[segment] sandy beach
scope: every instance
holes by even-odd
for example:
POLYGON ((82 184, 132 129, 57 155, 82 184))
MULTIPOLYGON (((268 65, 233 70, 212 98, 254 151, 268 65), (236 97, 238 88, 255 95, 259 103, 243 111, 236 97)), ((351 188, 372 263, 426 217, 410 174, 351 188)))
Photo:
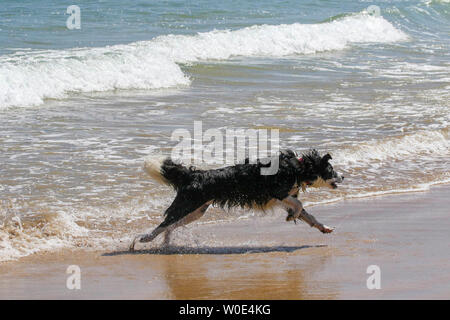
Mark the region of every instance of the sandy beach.
POLYGON ((0 265, 0 298, 7 299, 255 299, 448 299, 450 295, 450 276, 447 271, 450 266, 450 251, 447 237, 450 224, 448 217, 450 204, 450 185, 441 185, 424 192, 359 199, 312 207, 308 210, 321 221, 337 228, 331 235, 323 235, 303 224, 286 223, 281 213, 272 216, 219 224, 193 224, 179 233, 190 231, 195 235, 214 238, 217 243, 230 243, 226 246, 184 246, 177 243, 168 248, 142 247, 135 253, 127 253, 125 244, 119 244, 116 251, 102 251, 68 250, 34 255, 0 265), (66 270, 69 265, 78 265, 81 270, 81 290, 66 289, 66 270), (369 276, 366 272, 369 265, 378 265, 381 271, 381 289, 369 290, 365 284, 369 276))

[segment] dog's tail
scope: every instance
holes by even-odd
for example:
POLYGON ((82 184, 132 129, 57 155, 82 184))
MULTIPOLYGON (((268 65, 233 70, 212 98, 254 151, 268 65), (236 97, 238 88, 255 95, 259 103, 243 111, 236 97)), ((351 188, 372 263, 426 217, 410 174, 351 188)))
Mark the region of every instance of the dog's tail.
POLYGON ((153 179, 159 183, 168 185, 172 186, 175 190, 179 190, 183 186, 189 184, 191 178, 191 174, 193 169, 186 167, 181 164, 176 163, 169 157, 164 158, 149 158, 145 159, 144 164, 144 169, 153 179))

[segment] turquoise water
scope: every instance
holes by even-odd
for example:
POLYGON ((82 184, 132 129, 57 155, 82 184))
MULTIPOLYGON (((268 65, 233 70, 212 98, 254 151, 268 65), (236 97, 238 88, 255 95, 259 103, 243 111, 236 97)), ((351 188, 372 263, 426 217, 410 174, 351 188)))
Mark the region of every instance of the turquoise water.
POLYGON ((449 30, 449 4, 445 1, 287 1, 280 2, 264 1, 134 1, 125 4, 121 1, 75 1, 81 10, 81 29, 71 31, 66 28, 66 21, 69 16, 66 12, 68 6, 73 3, 59 1, 3 0, 1 4, 0 19, 0 54, 14 52, 20 49, 58 49, 80 47, 99 47, 152 39, 154 37, 167 34, 191 34, 219 29, 229 29, 234 30, 254 25, 268 24, 317 23, 329 20, 344 15, 362 11, 371 5, 378 5, 381 9, 381 14, 388 20, 423 39, 431 33, 435 41, 448 44, 449 30))
MULTIPOLYGON (((426 190, 430 185, 449 182, 450 50, 450 4, 446 1, 198 1, 132 1, 77 1, 81 11, 81 30, 69 30, 66 26, 68 3, 49 1, 20 1, 2 0, 0 11, 0 260, 9 260, 36 252, 69 246, 116 247, 119 240, 128 241, 133 234, 156 224, 173 195, 167 188, 156 185, 144 175, 141 169, 143 158, 152 153, 168 154, 177 143, 170 139, 175 129, 193 130, 194 121, 202 121, 204 129, 234 129, 269 128, 280 129, 280 145, 300 151, 313 147, 332 153, 334 166, 346 176, 345 185, 334 191, 315 191, 305 195, 305 203, 312 204, 378 194, 426 190), (366 10, 370 5, 380 6, 380 17, 366 10)), ((242 211, 228 215, 213 210, 208 219, 214 223, 247 215, 242 211)))
MULTIPOLYGON (((69 30, 66 26, 68 5, 51 1, 2 1, 0 16, 0 108, 40 105, 47 99, 62 98, 73 92, 102 92, 116 90, 174 88, 189 84, 189 76, 181 71, 180 67, 203 61, 224 61, 236 58, 274 58, 271 62, 284 57, 339 51, 345 49, 360 50, 361 60, 348 61, 356 65, 374 57, 408 63, 424 62, 446 67, 449 60, 449 1, 383 1, 379 3, 367 1, 288 1, 280 3, 268 1, 191 1, 137 1, 126 5, 119 1, 83 1, 79 3, 81 29, 69 30), (366 9, 372 5, 379 5, 381 17, 377 20, 363 22, 366 9), (97 70, 92 74, 94 65, 97 70)), ((316 59, 313 63, 322 63, 316 59)))

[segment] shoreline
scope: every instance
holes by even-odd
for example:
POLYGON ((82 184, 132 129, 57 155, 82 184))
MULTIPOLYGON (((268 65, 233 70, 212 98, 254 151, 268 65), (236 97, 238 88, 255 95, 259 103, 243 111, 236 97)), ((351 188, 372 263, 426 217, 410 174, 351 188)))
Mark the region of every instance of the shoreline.
POLYGON ((321 222, 337 228, 331 235, 324 235, 302 223, 286 223, 281 213, 268 217, 222 223, 217 225, 196 223, 177 232, 173 246, 164 249, 139 246, 137 252, 132 254, 125 251, 127 244, 120 244, 116 251, 72 249, 36 254, 0 264, 0 299, 260 299, 432 299, 448 299, 450 295, 450 276, 441 271, 450 267, 450 253, 446 239, 450 223, 448 216, 450 184, 433 186, 427 191, 353 199, 311 206, 309 211, 321 222), (81 290, 66 289, 66 270, 69 265, 79 265, 81 270, 81 290), (381 271, 381 290, 367 290, 367 267, 371 265, 378 265, 381 271), (189 235, 193 238, 194 245, 183 244, 189 235))

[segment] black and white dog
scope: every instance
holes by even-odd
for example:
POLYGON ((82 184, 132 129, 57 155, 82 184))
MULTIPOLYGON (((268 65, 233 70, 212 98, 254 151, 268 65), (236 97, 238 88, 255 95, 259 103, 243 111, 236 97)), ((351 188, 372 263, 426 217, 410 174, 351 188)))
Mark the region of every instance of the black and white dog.
POLYGON ((305 192, 306 187, 326 187, 334 189, 345 178, 336 173, 329 162, 332 157, 328 154, 321 156, 315 149, 304 154, 299 158, 291 149, 280 152, 277 172, 272 175, 262 175, 260 169, 270 167, 271 163, 258 161, 252 165, 247 159, 245 163, 213 170, 199 170, 176 163, 169 158, 159 161, 152 159, 145 160, 144 170, 157 181, 172 186, 177 192, 175 199, 165 212, 165 220, 155 229, 150 233, 136 236, 132 242, 129 249, 133 252, 136 242, 149 242, 165 231, 165 243, 169 244, 171 231, 180 226, 185 225, 202 217, 211 204, 229 208, 238 206, 245 208, 260 209, 264 210, 280 203, 288 212, 287 221, 299 219, 316 228, 323 233, 330 233, 334 229, 318 222, 313 216, 306 212, 297 196, 300 188, 305 192))

